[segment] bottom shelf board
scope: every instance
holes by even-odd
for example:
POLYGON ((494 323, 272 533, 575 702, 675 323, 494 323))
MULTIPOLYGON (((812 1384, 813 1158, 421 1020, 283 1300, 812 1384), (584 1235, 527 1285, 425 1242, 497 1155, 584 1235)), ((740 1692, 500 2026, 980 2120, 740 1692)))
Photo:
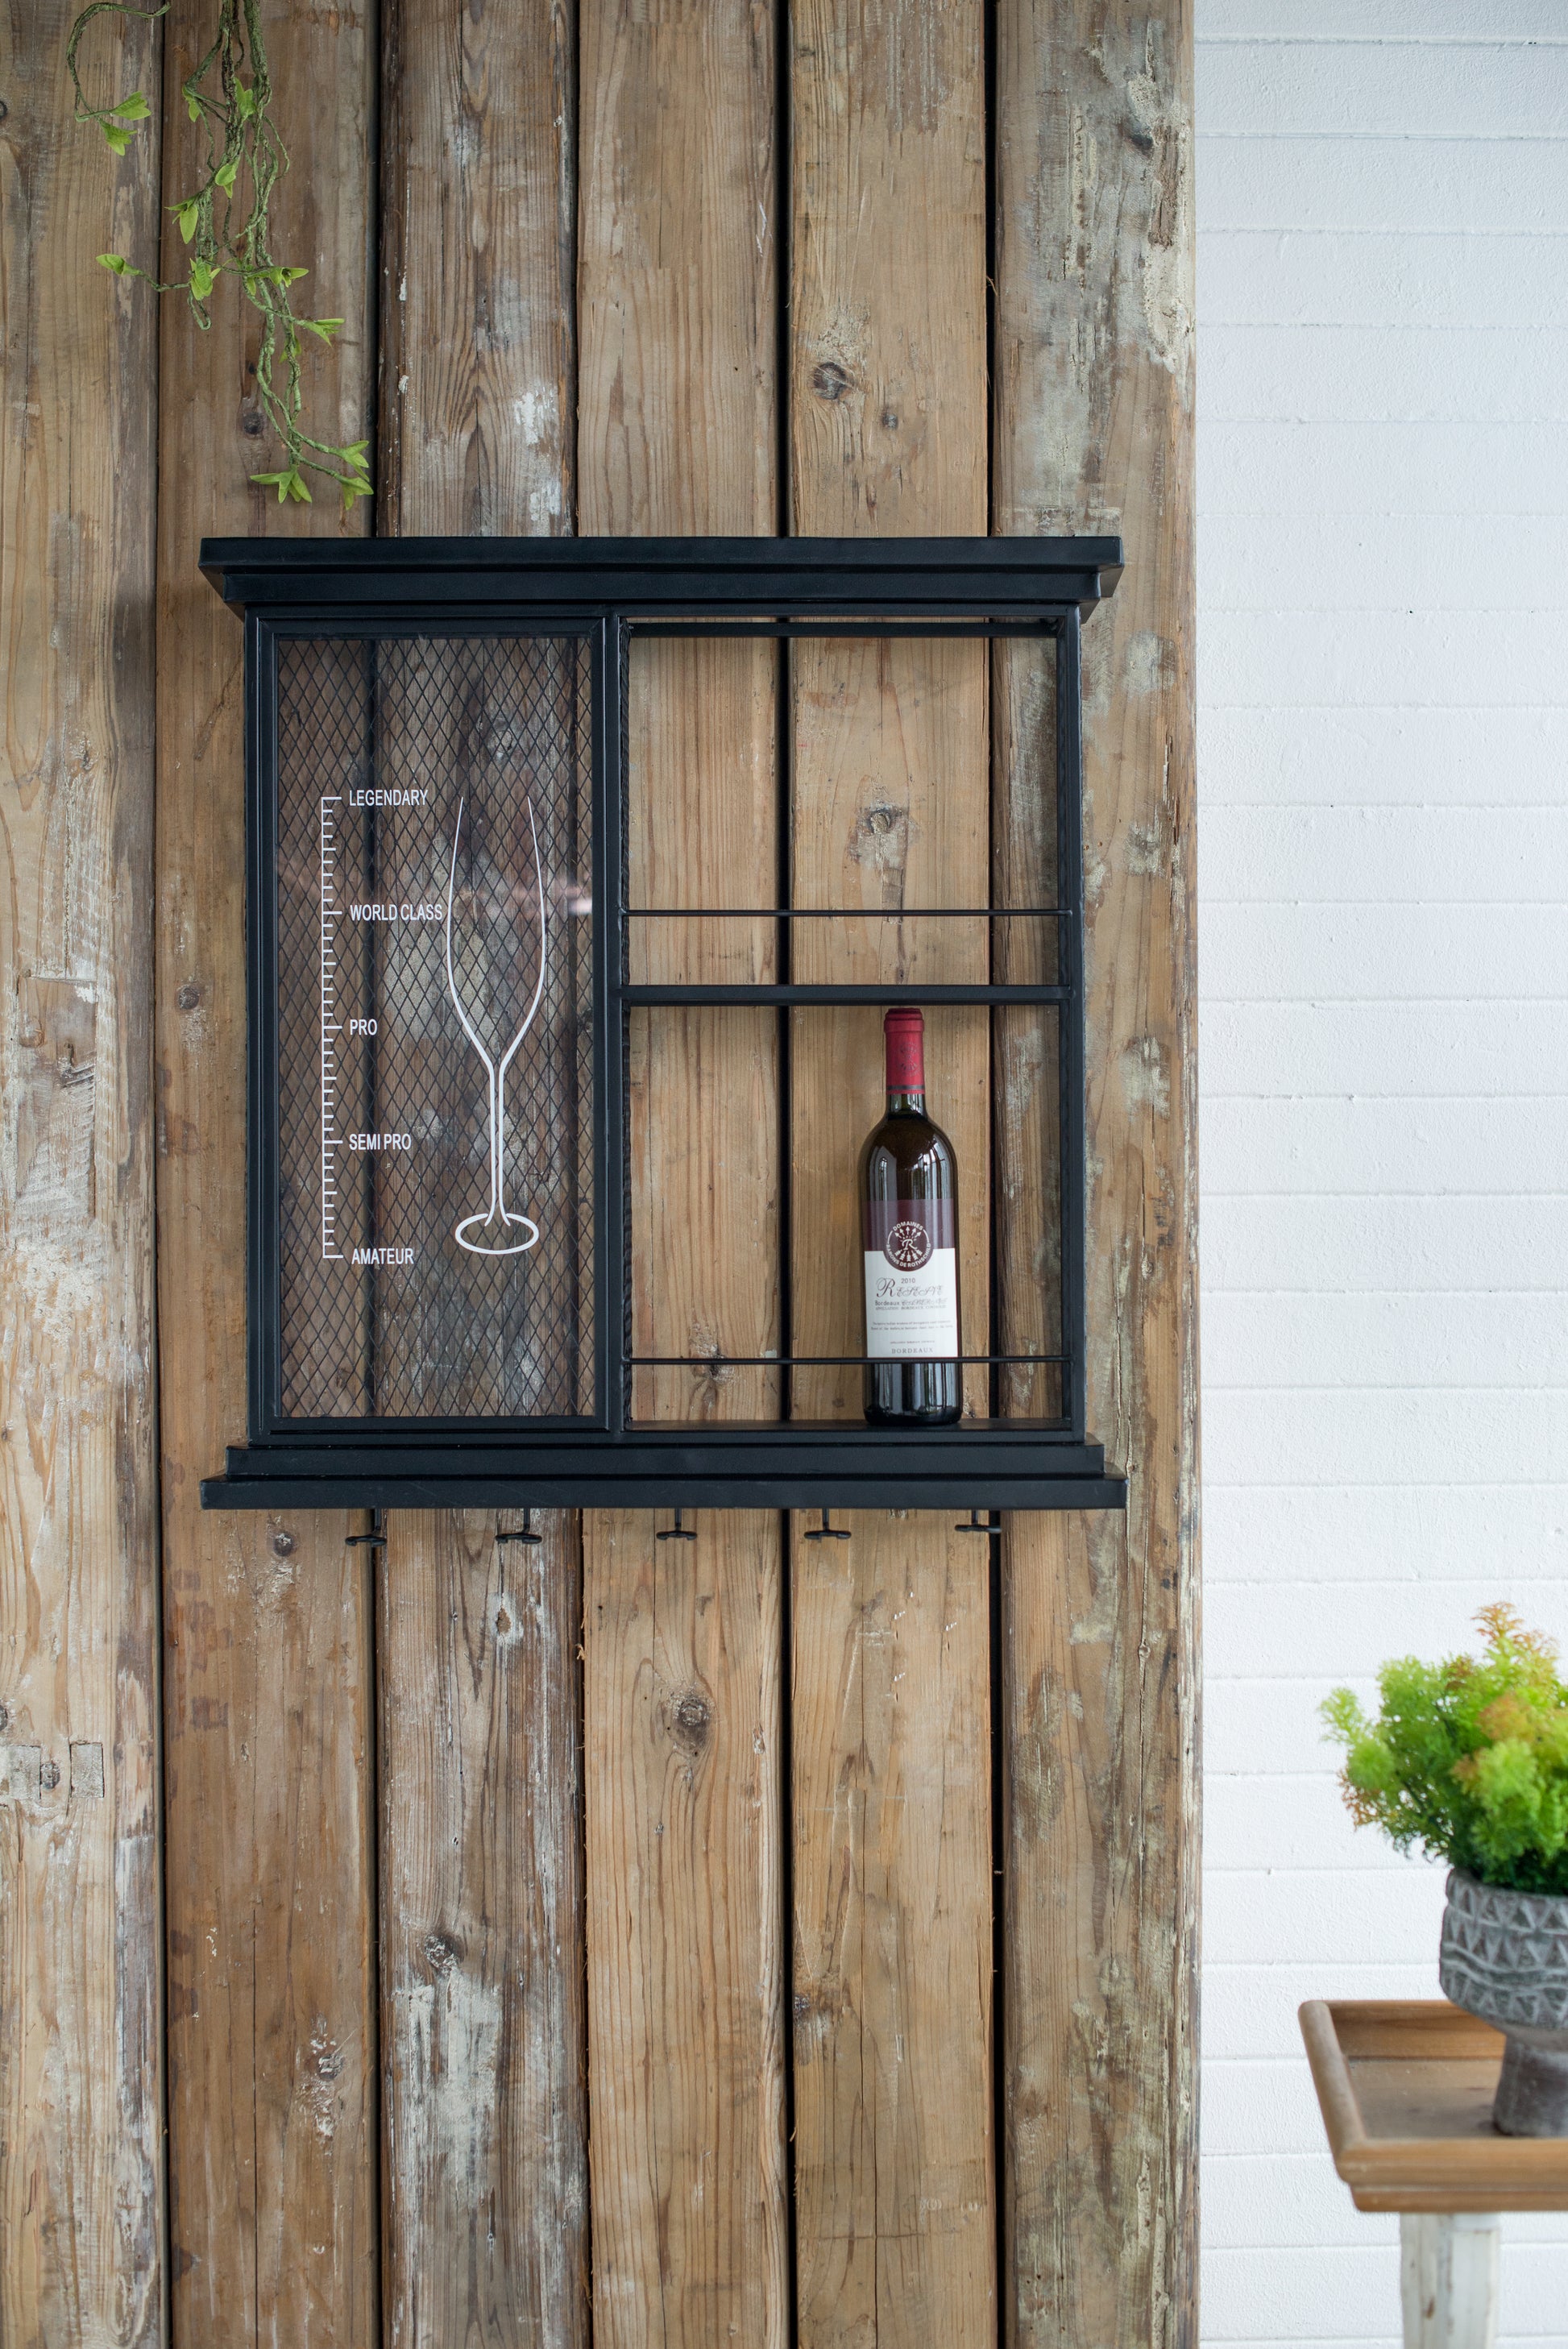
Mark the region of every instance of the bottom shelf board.
POLYGON ((1568 2210, 1568 2138, 1517 2138, 1497 2133, 1491 2116, 1504 2044, 1502 2034, 1445 2000, 1429 2001, 1308 2001, 1299 2010, 1302 2032, 1336 2168, 1359 2209, 1369 2211, 1568 2210))
POLYGON ((546 1478, 490 1475, 416 1477, 387 1471, 372 1475, 335 1477, 250 1475, 203 1479, 200 1489, 203 1510, 266 1511, 311 1509, 644 1508, 801 1510, 872 1508, 901 1510, 1124 1511, 1127 1485, 1119 1479, 1075 1477, 953 1482, 944 1479, 856 1482, 829 1478, 546 1478))
POLYGON ((425 1432, 290 1435, 229 1450, 226 1474, 202 1482, 201 1505, 208 1509, 511 1507, 855 1508, 1000 1510, 1119 1510, 1126 1507, 1127 1481, 1106 1471, 1100 1445, 1053 1438, 1016 1423, 895 1431, 832 1423, 717 1429, 680 1427, 510 1440, 498 1436, 440 1440, 425 1432))

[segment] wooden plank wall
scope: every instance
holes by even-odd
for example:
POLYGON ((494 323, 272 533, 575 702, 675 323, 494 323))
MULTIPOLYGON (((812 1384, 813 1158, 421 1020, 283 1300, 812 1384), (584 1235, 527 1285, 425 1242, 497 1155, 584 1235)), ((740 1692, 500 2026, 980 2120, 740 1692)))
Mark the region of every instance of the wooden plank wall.
MULTIPOLYGON (((657 1539, 650 1513, 596 1513, 585 1520, 585 1696, 594 2326, 599 2349, 742 2340, 783 2349, 788 2291, 783 2049, 779 1523, 765 1513, 703 1516, 695 1540, 657 1539)), ((777 528, 775 61, 771 11, 748 0, 649 10, 634 0, 606 0, 582 12, 580 524, 587 532, 770 533, 777 528)), ((634 1034, 634 1248, 653 1269, 637 1324, 652 1352, 758 1355, 778 1344, 775 1050, 769 1015, 706 1011, 644 1020, 634 1034)), ((777 724, 771 647, 669 645, 640 648, 633 671, 634 903, 769 905, 776 886, 777 724)), ((666 924, 647 949, 703 976, 772 977, 769 928, 666 924)), ((665 1417, 766 1416, 769 1373, 655 1373, 639 1407, 665 1417)))
MULTIPOLYGON (((1197 1900, 1197 1371, 1193 882, 1191 31, 1186 3, 1144 13, 1098 0, 1002 0, 997 21, 993 528, 1003 534, 1106 529, 1125 535, 1130 568, 1110 605, 1085 629, 1089 1423, 1132 1480, 1127 1516, 1012 1516, 1003 1541, 1002 1755, 1006 1765, 1005 2186, 1011 2338, 1019 2344, 1183 2340, 1194 2329, 1197 1900)), ((1020 766, 1032 749, 1026 722, 1009 737, 1020 766)))
MULTIPOLYGON (((693 1542, 645 1513, 543 1518, 540 1547, 491 1514, 393 1515, 386 1554, 345 1546, 366 1520, 201 1516, 197 1479, 242 1425, 240 630, 193 573, 201 532, 341 527, 325 499, 307 510, 263 502, 245 483, 270 446, 252 393, 253 343, 230 304, 201 337, 91 267, 112 243, 152 265, 160 208, 191 169, 180 80, 198 53, 209 0, 178 0, 160 26, 115 20, 102 70, 164 94, 160 121, 119 161, 68 122, 57 0, 1 8, 12 379, 0 481, 9 661, 5 793, 5 1547, 0 1551, 0 2339, 696 2349, 736 2340, 810 2349, 1193 2343, 1196 1568, 1191 979, 1191 31, 1184 0, 382 0, 380 21, 264 0, 294 169, 281 182, 276 245, 350 326, 310 376, 345 439, 375 419, 380 532, 885 533, 1122 530, 1130 568, 1087 632, 1091 1427, 1134 1481, 1118 1520, 1013 1517, 998 1561, 943 1518, 867 1513, 813 1543, 818 1527, 759 1513, 703 1514, 693 1542), (153 1394, 154 1165, 160 1382, 153 1394)), ((1047 744, 1052 701, 1021 658, 970 645, 651 647, 638 654, 636 903, 978 903, 1040 866, 1014 819, 1047 744)), ((664 1418, 768 1415, 781 1406, 773 1371, 727 1367, 724 1355, 853 1350, 857 1248, 845 1175, 878 1095, 875 1016, 650 1016, 633 1039, 639 1350, 703 1358, 638 1380, 639 1405, 664 1418), (795 1257, 777 1264, 782 1148, 789 1152, 795 1257)), ((983 1351, 992 1255, 1025 1260, 1027 1200, 985 1211, 993 1141, 1010 1146, 1053 1077, 1050 1043, 954 1012, 930 1021, 932 1081, 962 1155, 965 1346, 983 1351)), ((872 920, 796 942, 796 975, 985 976, 957 926, 872 920)), ((775 975, 775 926, 651 925, 645 975, 775 975)), ((797 1413, 858 1410, 853 1378, 799 1376, 797 1413)))
MULTIPOLYGON (((380 1798, 385 2340, 401 2349, 455 2349, 472 2341, 568 2349, 587 2340, 586 2176, 579 1679, 580 1531, 572 1515, 544 1514, 540 1545, 497 1540, 520 1524, 514 1514, 399 1512, 389 1516, 377 1620, 380 1798)), ((555 0, 487 0, 455 10, 441 0, 408 0, 387 14, 383 71, 381 444, 389 456, 376 517, 381 533, 550 534, 570 529, 573 450, 573 22, 555 0)))
MULTIPOLYGON (((106 245, 155 260, 160 157, 155 128, 117 162, 98 136, 76 132, 64 57, 69 0, 15 0, 0 11, 5 397, 0 458, 0 609, 5 612, 4 744, 0 750, 0 908, 5 973, 0 1034, 0 2341, 154 2343, 162 2332, 164 2291, 157 1643, 151 890, 156 321, 94 264, 106 245)), ((119 90, 158 88, 159 30, 122 18, 106 33, 101 68, 119 90)))
MULTIPOLYGON (((849 1516, 849 1542, 813 1541, 801 1519, 792 1537, 796 2159, 800 2340, 811 2349, 939 2339, 969 2348, 995 2339, 997 2277, 993 2150, 989 1545, 934 1513, 849 1516)), ((981 9, 865 5, 863 0, 799 0, 789 22, 792 241, 789 399, 793 531, 830 535, 984 534, 985 528, 986 226, 984 19, 981 9)), ((980 645, 841 641, 792 647, 794 901, 878 908, 988 902, 986 655, 980 645)), ((883 1096, 881 1019, 875 1011, 794 1017, 796 1347, 806 1354, 858 1352, 861 1238, 846 1175, 883 1096)), ((953 1009, 927 1019, 932 1107, 960 1154, 960 1278, 966 1351, 987 1350, 989 1098, 985 1015, 953 1009)), ((799 977, 985 978, 984 926, 870 919, 862 926, 799 925, 799 977)), ((859 1370, 801 1378, 806 1414, 860 1416, 859 1370)))
MULTIPOLYGON (((227 289, 204 336, 174 301, 161 312, 159 528, 157 1041, 165 1691, 170 2276, 175 2340, 367 2344, 376 2338, 377 2220, 370 1571, 343 1515, 203 1516, 195 1489, 244 1422, 244 1029, 241 629, 193 570, 200 533, 338 530, 334 502, 283 506, 247 482, 271 445, 253 389, 255 326, 227 289)), ((372 378, 368 138, 376 62, 362 23, 304 18, 278 0, 267 11, 273 75, 294 160, 274 205, 274 251, 309 265, 325 309, 347 320, 341 343, 312 367, 312 389, 347 441, 368 430, 372 378)), ((211 40, 206 0, 178 0, 165 23, 164 108, 168 187, 193 185, 202 153, 179 90, 211 40)), ((183 247, 165 218, 163 270, 177 274, 183 247)))

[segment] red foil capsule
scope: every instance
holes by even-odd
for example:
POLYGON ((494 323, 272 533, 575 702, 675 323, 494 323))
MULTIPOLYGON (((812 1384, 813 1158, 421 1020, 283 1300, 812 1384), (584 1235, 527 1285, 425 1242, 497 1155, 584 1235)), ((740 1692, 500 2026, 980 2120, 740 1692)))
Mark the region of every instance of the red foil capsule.
POLYGON ((886 1083, 889 1092, 924 1092, 923 1012, 916 1007, 899 1007, 889 1009, 884 1019, 886 1083))

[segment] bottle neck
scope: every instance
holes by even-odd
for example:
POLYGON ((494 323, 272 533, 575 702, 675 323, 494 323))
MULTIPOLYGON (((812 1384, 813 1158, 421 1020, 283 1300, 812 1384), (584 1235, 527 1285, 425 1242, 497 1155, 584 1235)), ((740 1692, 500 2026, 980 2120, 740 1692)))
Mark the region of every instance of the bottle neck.
POLYGON ((888 1114, 924 1113, 923 1031, 919 1012, 909 1015, 891 1014, 884 1029, 885 1072, 888 1114))

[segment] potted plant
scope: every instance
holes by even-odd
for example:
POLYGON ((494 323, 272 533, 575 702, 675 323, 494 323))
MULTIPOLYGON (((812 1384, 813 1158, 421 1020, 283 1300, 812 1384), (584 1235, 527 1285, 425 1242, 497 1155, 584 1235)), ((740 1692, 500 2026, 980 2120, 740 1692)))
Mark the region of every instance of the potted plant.
POLYGON ((1386 1663, 1379 1675, 1380 1711, 1369 1720, 1348 1688, 1335 1691, 1321 1708, 1329 1733, 1347 1750, 1341 1785, 1357 1825, 1377 1825, 1401 1851, 1415 1847, 1450 1864, 1439 1964, 1441 1987, 1450 2001, 1505 2033, 1506 2048, 1492 2115, 1498 2130, 1515 2136, 1568 2136, 1568 1688, 1557 1674, 1555 1644, 1523 1626, 1514 1609, 1498 1603, 1480 1611, 1484 1651, 1429 1665, 1409 1656, 1386 1663))

